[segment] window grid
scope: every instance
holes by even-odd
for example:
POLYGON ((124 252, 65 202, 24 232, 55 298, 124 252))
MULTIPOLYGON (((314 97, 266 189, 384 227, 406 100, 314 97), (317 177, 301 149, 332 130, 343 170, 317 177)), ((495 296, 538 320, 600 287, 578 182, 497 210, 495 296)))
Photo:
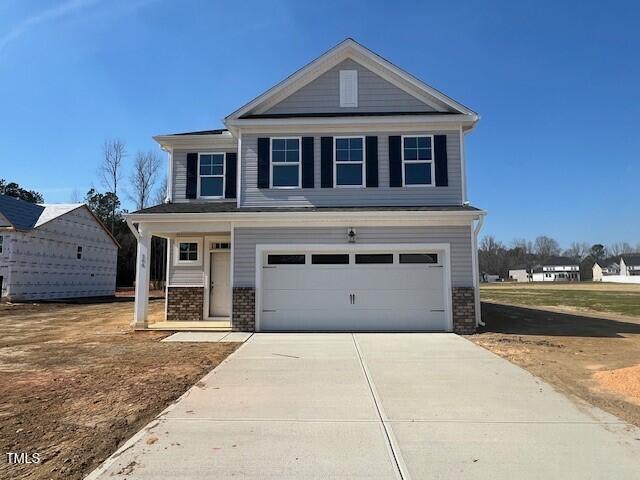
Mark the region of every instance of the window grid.
POLYGON ((195 242, 179 242, 179 261, 198 261, 198 244, 195 242))
POLYGON ((364 166, 365 150, 365 141, 364 137, 334 137, 334 187, 364 187, 366 183, 364 166), (345 174, 349 171, 357 171, 356 177, 359 177, 361 183, 349 182, 344 182, 339 179, 341 173, 345 174), (357 170, 353 167, 358 167, 357 170))
POLYGON ((199 153, 198 172, 199 176, 198 183, 198 198, 224 198, 225 180, 224 182, 225 166, 225 153, 199 153), (214 182, 220 186, 215 187, 217 191, 215 195, 210 195, 204 194, 203 183, 205 183, 207 179, 220 179, 219 182, 214 182))
POLYGON ((270 178, 271 188, 301 188, 301 137, 278 137, 276 138, 271 138, 271 145, 270 152, 271 156, 270 169, 271 167, 270 178), (287 180, 275 179, 278 173, 283 174, 288 170, 293 170, 295 168, 295 174, 296 183, 285 181, 287 180))
POLYGON ((422 186, 434 186, 434 178, 433 135, 414 135, 412 136, 402 136, 402 170, 403 186, 411 187, 422 186), (415 181, 410 178, 411 174, 407 176, 407 170, 414 170, 424 164, 427 168, 425 181, 415 181))

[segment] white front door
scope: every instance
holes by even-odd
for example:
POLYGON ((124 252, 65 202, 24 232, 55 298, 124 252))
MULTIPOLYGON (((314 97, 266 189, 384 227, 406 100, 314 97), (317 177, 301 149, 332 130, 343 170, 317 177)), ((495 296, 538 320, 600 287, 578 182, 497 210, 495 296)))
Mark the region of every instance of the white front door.
POLYGON ((210 252, 210 259, 209 312, 209 317, 229 317, 231 313, 230 265, 230 252, 226 251, 210 252))
POLYGON ((390 250, 372 254, 339 252, 328 254, 320 252, 266 255, 261 285, 263 289, 260 326, 261 330, 425 331, 444 331, 449 327, 445 307, 446 293, 443 254, 434 252, 401 252, 390 250))

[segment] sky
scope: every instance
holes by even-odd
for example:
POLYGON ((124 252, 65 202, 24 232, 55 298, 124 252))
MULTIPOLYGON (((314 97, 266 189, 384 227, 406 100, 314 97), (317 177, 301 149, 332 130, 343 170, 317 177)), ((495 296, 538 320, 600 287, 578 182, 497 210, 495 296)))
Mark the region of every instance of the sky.
POLYGON ((479 113, 482 119, 466 141, 470 203, 487 211, 483 233, 508 243, 513 239, 549 235, 566 248, 572 240, 593 243, 640 242, 640 1, 591 2, 587 1, 426 1, 346 2, 324 1, 68 0, 56 1, 0 0, 0 177, 43 193, 47 202, 67 202, 93 186, 102 189, 97 172, 104 140, 115 136, 126 140, 129 166, 137 151, 159 149, 152 135, 223 127, 221 119, 348 36, 479 113))

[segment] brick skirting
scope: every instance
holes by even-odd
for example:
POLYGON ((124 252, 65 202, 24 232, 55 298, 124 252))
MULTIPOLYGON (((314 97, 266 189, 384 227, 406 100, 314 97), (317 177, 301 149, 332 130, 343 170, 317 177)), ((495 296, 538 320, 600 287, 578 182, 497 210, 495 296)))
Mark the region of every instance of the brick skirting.
POLYGON ((452 287, 452 294, 453 322, 453 329, 456 334, 470 334, 475 333, 476 329, 475 316, 475 292, 473 287, 452 287))
POLYGON ((204 287, 168 287, 167 292, 167 321, 199 321, 203 320, 204 296, 204 287))
POLYGON ((252 287, 233 287, 233 303, 232 326, 232 331, 242 331, 251 332, 255 331, 255 289, 252 287))

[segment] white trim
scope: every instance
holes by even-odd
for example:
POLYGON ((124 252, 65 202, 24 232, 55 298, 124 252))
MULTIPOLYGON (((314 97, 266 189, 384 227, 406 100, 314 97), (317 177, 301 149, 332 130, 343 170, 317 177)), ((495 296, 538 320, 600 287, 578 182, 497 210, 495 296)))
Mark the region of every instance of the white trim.
POLYGON ((227 121, 229 126, 243 127, 254 126, 261 127, 287 125, 296 127, 296 131, 300 131, 298 127, 307 125, 316 126, 328 125, 333 126, 344 126, 389 125, 408 124, 413 125, 422 130, 427 126, 436 130, 431 125, 453 126, 454 128, 461 124, 469 128, 473 125, 474 121, 470 120, 469 116, 456 114, 430 115, 411 114, 410 115, 353 116, 323 117, 295 117, 273 118, 255 118, 235 119, 227 121))
POLYGON ((467 201, 468 197, 467 186, 467 177, 466 172, 467 168, 466 161, 466 155, 464 145, 464 137, 465 133, 460 124, 459 131, 460 146, 461 168, 461 173, 462 195, 462 200, 463 204, 467 201))
POLYGON ((196 198, 201 199, 225 199, 226 181, 225 174, 226 176, 226 152, 198 152, 197 173, 197 194, 196 198), (223 160, 222 164, 223 170, 221 175, 201 175, 200 164, 200 158, 204 155, 223 155, 223 160), (200 189, 201 191, 201 178, 222 178, 222 196, 201 196, 200 189))
POLYGON ((403 187, 414 188, 435 187, 435 155, 434 134, 410 134, 401 136, 401 153, 402 185, 403 187), (431 160, 405 160, 404 155, 404 144, 405 138, 422 138, 430 138, 431 149, 431 160), (427 184, 413 184, 407 185, 405 181, 405 163, 416 164, 427 163, 431 163, 431 183, 427 184))
POLYGON ((242 169, 241 162, 242 140, 242 134, 243 133, 239 132, 237 142, 237 148, 236 159, 237 157, 236 166, 236 202, 238 209, 241 204, 241 175, 242 169))
POLYGON ((366 188, 366 137, 357 135, 349 135, 345 136, 333 136, 333 188, 366 188), (362 141, 362 161, 338 161, 336 153, 336 139, 354 139, 359 137, 362 141), (337 167, 338 163, 346 165, 355 165, 360 164, 362 171, 362 183, 359 185, 338 185, 337 180, 337 167))
POLYGON ((269 189, 279 189, 289 190, 302 188, 302 137, 294 136, 286 136, 282 137, 270 137, 269 152, 269 189), (295 186, 273 186, 273 171, 274 163, 278 166, 292 166, 296 164, 292 162, 274 162, 272 157, 273 149, 273 140, 298 140, 298 160, 297 164, 298 168, 298 184, 295 186))
POLYGON ((168 158, 167 181, 167 188, 165 200, 169 204, 173 199, 173 146, 162 146, 161 148, 167 152, 168 158))
POLYGON ((265 253, 270 252, 285 252, 294 251, 298 252, 325 251, 345 252, 350 254, 362 251, 408 252, 419 252, 431 250, 445 255, 444 261, 440 260, 444 268, 444 296, 445 316, 447 320, 447 331, 453 331, 451 270, 450 243, 427 243, 351 244, 256 244, 255 269, 255 331, 260 332, 260 320, 262 297, 262 275, 265 253))
POLYGON ((480 325, 484 326, 485 325, 481 317, 481 307, 479 285, 479 279, 478 242, 477 242, 479 233, 483 225, 484 217, 480 216, 475 226, 471 223, 472 253, 472 261, 473 277, 475 316, 476 326, 480 325))
POLYGON ((197 266, 202 265, 203 247, 203 241, 202 237, 176 237, 174 240, 174 266, 197 266), (197 260, 180 260, 179 255, 179 247, 181 243, 197 243, 197 260))

